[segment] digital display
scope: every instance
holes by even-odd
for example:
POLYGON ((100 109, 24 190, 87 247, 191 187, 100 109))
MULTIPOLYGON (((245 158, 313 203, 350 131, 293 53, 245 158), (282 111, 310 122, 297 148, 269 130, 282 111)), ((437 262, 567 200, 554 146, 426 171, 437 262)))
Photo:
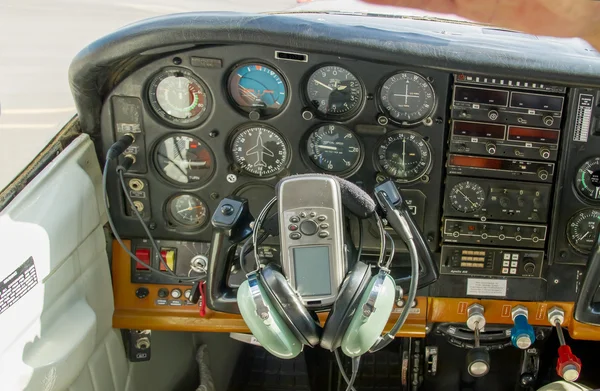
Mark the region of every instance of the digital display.
POLYGON ((501 125, 481 123, 470 122, 464 121, 453 121, 453 134, 455 135, 475 137, 487 138, 504 139, 505 135, 505 126, 501 125))
POLYGON ((529 128, 513 126, 509 126, 508 135, 508 140, 513 140, 535 142, 557 144, 559 137, 559 132, 545 129, 529 128))
POLYGON ((495 169, 503 169, 504 167, 503 160, 498 159, 494 159, 479 157, 466 156, 454 155, 450 155, 449 163, 453 166, 466 167, 478 168, 495 169))
POLYGON ((293 258, 296 289, 301 296, 319 296, 331 294, 331 281, 329 251, 329 246, 308 246, 306 247, 297 247, 293 248, 293 258))
POLYGON ((539 110, 547 110, 561 113, 564 99, 561 97, 528 93, 512 92, 510 106, 517 108, 523 108, 539 110))
POLYGON ((507 106, 509 91, 500 90, 476 88, 471 87, 455 86, 455 101, 499 106, 507 106))

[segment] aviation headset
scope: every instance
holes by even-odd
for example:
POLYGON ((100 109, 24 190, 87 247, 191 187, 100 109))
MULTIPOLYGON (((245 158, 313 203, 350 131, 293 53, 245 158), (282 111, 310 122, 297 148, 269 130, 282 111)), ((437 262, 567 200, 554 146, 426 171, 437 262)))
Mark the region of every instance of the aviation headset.
POLYGON ((392 312, 396 293, 396 283, 388 271, 394 251, 392 239, 392 251, 386 263, 383 263, 386 249, 386 235, 391 238, 385 231, 382 220, 375 211, 375 202, 367 193, 352 183, 337 177, 333 177, 340 189, 343 205, 359 218, 366 218, 372 215, 376 218, 381 237, 381 247, 377 273, 372 276, 371 267, 359 259, 347 274, 323 328, 319 324, 304 305, 277 265, 271 264, 261 268, 258 260, 257 247, 258 232, 269 211, 276 201, 276 197, 269 201, 256 219, 253 232, 254 255, 256 262, 256 270, 247 274, 247 279, 238 287, 237 299, 241 314, 252 333, 264 348, 277 357, 287 359, 296 357, 302 350, 304 344, 313 347, 319 344, 332 352, 341 347, 344 354, 350 357, 357 357, 367 352, 376 345, 392 312))

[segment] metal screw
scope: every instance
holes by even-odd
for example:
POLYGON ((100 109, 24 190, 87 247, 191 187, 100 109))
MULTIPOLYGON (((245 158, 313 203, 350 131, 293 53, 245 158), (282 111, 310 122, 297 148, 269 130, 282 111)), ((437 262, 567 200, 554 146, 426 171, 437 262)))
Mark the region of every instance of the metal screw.
POLYGON ((237 176, 234 174, 229 174, 226 176, 226 180, 230 183, 235 183, 237 180, 237 176))
POLYGON ((157 226, 155 222, 151 222, 148 224, 148 228, 151 230, 157 229, 156 228, 157 226))
POLYGON ((443 119, 441 117, 437 117, 439 118, 436 118, 435 122, 438 124, 442 124, 443 123, 443 119))
POLYGON ((219 194, 215 192, 213 192, 210 194, 210 198, 213 200, 215 200, 219 198, 219 194))
POLYGON ((379 124, 383 126, 387 125, 389 121, 388 118, 382 115, 380 115, 377 119, 378 124, 379 124))
POLYGON ((554 284, 558 284, 559 283, 559 279, 555 279, 554 282, 554 284))
POLYGON ((214 138, 215 138, 219 135, 219 131, 217 130, 213 130, 209 133, 209 137, 214 138))
POLYGON ((226 204, 221 207, 221 213, 226 216, 229 216, 233 214, 234 213, 234 209, 232 205, 228 204, 226 204))
POLYGON ((173 59, 173 63, 176 65, 180 65, 182 63, 182 59, 179 57, 174 57, 173 59))

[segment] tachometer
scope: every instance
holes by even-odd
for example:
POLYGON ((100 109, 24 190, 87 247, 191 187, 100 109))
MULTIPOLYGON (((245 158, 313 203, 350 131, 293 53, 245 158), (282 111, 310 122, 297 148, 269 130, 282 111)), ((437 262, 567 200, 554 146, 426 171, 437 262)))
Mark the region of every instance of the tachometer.
POLYGON ((167 179, 180 184, 199 184, 209 179, 214 171, 214 167, 212 153, 202 141, 194 137, 186 135, 174 135, 166 138, 161 141, 158 146, 155 153, 155 163, 161 174, 167 179))
POLYGON ((584 254, 589 254, 593 247, 596 237, 596 233, 600 219, 600 209, 593 209, 589 208, 578 212, 573 216, 572 216, 567 225, 567 237, 570 244, 577 251, 584 254))
POLYGON ((306 149, 310 160, 320 169, 339 174, 351 172, 357 166, 361 159, 361 147, 358 140, 352 131, 340 125, 334 124, 327 124, 319 127, 310 133, 307 142, 306 149))
POLYGON ((449 197, 451 204, 457 211, 465 213, 471 213, 480 209, 485 201, 486 197, 485 190, 477 183, 470 181, 464 181, 453 186, 449 193, 449 197))
POLYGON ((346 118, 349 117, 359 109, 363 99, 363 88, 356 76, 346 69, 339 66, 330 65, 319 68, 311 74, 308 80, 306 88, 307 97, 311 105, 315 108, 322 114, 328 117, 346 118))
POLYGON ((200 79, 189 70, 182 68, 170 68, 162 71, 154 77, 149 87, 148 93, 150 105, 159 116, 168 122, 177 125, 182 125, 189 126, 198 125, 206 119, 210 113, 210 109, 211 103, 208 88, 200 79))
POLYGON ((411 182, 420 179, 431 169, 432 159, 430 145, 417 133, 408 131, 398 131, 387 136, 381 141, 377 150, 377 161, 380 167, 390 176, 401 182, 411 182))
POLYGON ((280 112, 287 101, 287 88, 282 76, 275 70, 271 67, 263 64, 253 63, 238 66, 232 72, 229 78, 228 85, 229 94, 239 109, 247 113, 256 112, 259 116, 255 120, 259 117, 266 117, 274 115, 280 112))
POLYGON ((170 218, 173 223, 187 227, 198 227, 203 225, 207 221, 208 211, 204 202, 196 196, 191 194, 179 194, 169 200, 167 208, 170 218))
POLYGON ((578 192, 584 197, 589 200, 598 201, 600 200, 600 157, 596 157, 585 162, 578 170, 575 180, 575 185, 578 192))
POLYGON ((287 144, 275 129, 262 125, 246 125, 236 132, 232 142, 231 153, 235 164, 244 172, 252 176, 263 177, 275 175, 284 170, 288 163, 289 155, 287 144))
POLYGON ((380 91, 380 100, 383 107, 392 120, 400 122, 412 124, 420 121, 431 114, 435 106, 435 96, 434 91, 430 83, 422 76, 416 73, 410 72, 402 72, 389 77, 383 84, 380 91))

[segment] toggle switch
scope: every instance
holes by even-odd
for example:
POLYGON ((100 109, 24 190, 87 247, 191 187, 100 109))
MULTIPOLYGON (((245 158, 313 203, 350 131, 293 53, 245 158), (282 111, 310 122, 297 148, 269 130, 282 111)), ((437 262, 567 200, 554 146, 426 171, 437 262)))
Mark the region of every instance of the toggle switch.
POLYGON ((168 271, 167 270, 164 263, 168 266, 170 270, 174 272, 175 264, 175 250, 173 249, 166 249, 162 248, 160 252, 161 256, 164 261, 160 263, 160 267, 159 270, 164 272, 168 271))
MULTIPOLYGON (((137 248, 135 251, 135 256, 146 265, 150 265, 150 258, 151 250, 148 248, 137 248)), ((135 266, 136 270, 141 271, 145 271, 150 270, 145 266, 143 265, 138 262, 135 262, 135 266)))
POLYGON ((528 309, 522 304, 512 308, 512 318, 515 326, 511 330, 511 341, 514 346, 520 349, 528 349, 535 341, 535 333, 533 327, 528 322, 528 309))

